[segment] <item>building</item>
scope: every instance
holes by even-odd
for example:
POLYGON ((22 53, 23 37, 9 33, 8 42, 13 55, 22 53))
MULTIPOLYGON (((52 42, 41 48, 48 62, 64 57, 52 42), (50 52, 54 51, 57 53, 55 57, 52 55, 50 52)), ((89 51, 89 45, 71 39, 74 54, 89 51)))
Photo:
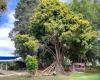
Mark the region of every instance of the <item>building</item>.
POLYGON ((0 56, 0 70, 8 70, 8 64, 6 63, 10 62, 17 61, 22 61, 22 58, 17 56, 0 56))

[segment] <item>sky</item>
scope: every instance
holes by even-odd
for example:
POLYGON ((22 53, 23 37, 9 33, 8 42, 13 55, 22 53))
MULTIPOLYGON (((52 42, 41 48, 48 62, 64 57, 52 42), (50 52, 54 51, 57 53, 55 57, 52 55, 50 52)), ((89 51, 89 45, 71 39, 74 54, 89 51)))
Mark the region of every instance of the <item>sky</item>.
POLYGON ((10 53, 13 53, 15 49, 14 47, 14 43, 12 42, 8 36, 9 33, 14 26, 15 17, 14 19, 15 10, 18 0, 9 0, 9 1, 7 5, 7 9, 4 14, 0 17, 0 56, 7 56, 12 54, 10 53))
MULTIPOLYGON (((7 4, 7 9, 4 14, 0 17, 0 56, 11 56, 12 54, 10 53, 13 53, 15 49, 14 45, 14 41, 13 43, 8 36, 10 31, 11 31, 14 26, 14 22, 16 19, 14 17, 15 11, 16 5, 17 7, 18 0, 9 0, 7 4)), ((66 1, 68 2, 71 0, 59 0, 64 2, 66 1)))

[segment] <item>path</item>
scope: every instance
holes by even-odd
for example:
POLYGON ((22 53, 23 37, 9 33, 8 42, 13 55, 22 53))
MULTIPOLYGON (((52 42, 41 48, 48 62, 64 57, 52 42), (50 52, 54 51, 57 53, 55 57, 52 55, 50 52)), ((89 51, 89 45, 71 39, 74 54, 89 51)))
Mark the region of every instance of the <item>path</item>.
POLYGON ((22 76, 29 75, 29 73, 25 71, 21 72, 23 71, 10 71, 0 70, 0 77, 11 76, 15 75, 22 76))

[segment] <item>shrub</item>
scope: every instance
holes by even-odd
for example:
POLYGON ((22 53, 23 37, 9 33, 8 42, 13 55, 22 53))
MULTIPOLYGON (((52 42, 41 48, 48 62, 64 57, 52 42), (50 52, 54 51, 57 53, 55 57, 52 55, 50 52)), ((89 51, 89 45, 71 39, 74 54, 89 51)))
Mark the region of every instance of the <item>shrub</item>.
POLYGON ((29 54, 26 58, 26 67, 28 71, 32 72, 36 70, 37 68, 38 70, 38 62, 36 58, 36 56, 29 56, 29 54))

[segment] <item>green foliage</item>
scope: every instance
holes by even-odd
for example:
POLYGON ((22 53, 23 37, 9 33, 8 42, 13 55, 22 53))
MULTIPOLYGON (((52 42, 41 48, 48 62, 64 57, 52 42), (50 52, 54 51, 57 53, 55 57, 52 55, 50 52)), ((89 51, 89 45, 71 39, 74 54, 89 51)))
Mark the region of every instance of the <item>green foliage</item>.
POLYGON ((24 43, 24 46, 30 51, 36 51, 38 47, 38 41, 37 40, 31 41, 32 40, 29 41, 24 43))
MULTIPOLYGON (((79 13, 83 14, 83 17, 91 22, 91 26, 92 25, 95 27, 94 30, 95 28, 100 29, 100 17, 99 19, 100 15, 100 3, 97 3, 96 0, 79 0, 81 1, 77 0, 72 0, 74 1, 70 4, 71 8, 74 12, 79 14, 79 13)), ((92 61, 96 62, 95 61, 100 54, 99 53, 100 47, 98 39, 100 36, 98 35, 96 39, 92 44, 93 44, 91 48, 87 53, 86 56, 87 54, 87 58, 88 60, 94 62, 92 61)), ((91 35, 93 34, 88 33, 83 35, 87 35, 88 36, 84 39, 88 39, 90 37, 89 34, 91 35)), ((86 43, 85 41, 83 44, 86 43)))
POLYGON ((9 37, 12 38, 10 39, 14 41, 16 50, 15 53, 19 54, 20 55, 25 59, 25 58, 27 54, 32 55, 34 55, 35 50, 36 52, 37 45, 35 45, 39 42, 38 41, 28 35, 29 32, 30 34, 28 26, 29 20, 32 15, 33 11, 34 13, 34 8, 35 8, 38 1, 39 0, 20 0, 17 6, 15 13, 15 19, 16 17, 17 21, 15 21, 14 25, 15 25, 11 32, 9 33, 9 37))
POLYGON ((47 53, 42 54, 40 58, 41 62, 40 60, 40 68, 45 68, 49 66, 51 63, 52 65, 53 59, 53 58, 51 54, 46 52, 47 53))
MULTIPOLYGON (((17 6, 15 13, 15 17, 17 20, 17 22, 16 20, 14 24, 15 26, 9 34, 9 36, 13 41, 15 37, 15 34, 20 34, 18 33, 22 34, 26 34, 29 33, 28 24, 29 20, 32 15, 33 11, 34 13, 34 8, 35 8, 38 1, 39 0, 20 0, 17 6)), ((16 45, 16 44, 15 43, 15 45, 16 45)))
POLYGON ((24 59, 27 54, 32 55, 34 55, 34 52, 37 50, 38 46, 38 41, 28 35, 21 35, 20 34, 16 35, 15 43, 16 45, 15 44, 16 50, 16 52, 20 54, 24 59))
POLYGON ((4 0, 0 0, 0 12, 5 10, 6 8, 6 2, 4 0))
POLYGON ((77 0, 72 0, 74 1, 70 4, 71 8, 74 12, 79 14, 80 13, 84 15, 84 18, 90 21, 92 25, 98 28, 99 28, 100 24, 99 25, 100 22, 99 17, 100 17, 99 13, 100 9, 100 3, 98 3, 94 0, 95 1, 91 0, 79 0, 81 1, 77 0))
POLYGON ((95 3, 94 5, 96 8, 95 12, 96 12, 97 19, 95 24, 98 26, 96 27, 100 29, 100 17, 99 19, 100 15, 100 3, 95 3))
POLYGON ((38 62, 35 56, 29 56, 29 54, 26 58, 26 64, 27 70, 29 70, 31 72, 37 69, 38 69, 38 62))
POLYGON ((94 41, 94 45, 92 49, 92 52, 96 54, 96 57, 97 55, 100 59, 100 31, 98 31, 98 36, 96 40, 94 41))
POLYGON ((70 66, 71 65, 71 61, 67 58, 65 56, 64 60, 63 65, 65 68, 70 66))
MULTIPOLYGON (((91 25, 91 23, 87 20, 84 19, 83 15, 77 14, 76 14, 72 11, 70 9, 65 3, 60 2, 57 0, 39 0, 39 4, 37 6, 34 11, 30 16, 27 16, 26 15, 27 14, 28 14, 26 10, 26 12, 22 11, 25 10, 21 7, 22 12, 19 14, 18 12, 20 12, 20 7, 18 7, 18 11, 16 9, 16 18, 19 20, 17 26, 16 25, 15 29, 19 29, 14 32, 15 33, 20 33, 15 37, 14 41, 15 41, 16 52, 23 56, 30 55, 34 55, 35 50, 37 49, 39 45, 43 45, 44 51, 48 51, 53 57, 54 58, 60 62, 63 62, 60 60, 63 60, 64 56, 69 53, 71 54, 72 53, 78 54, 82 56, 83 55, 87 52, 88 49, 92 48, 92 43, 97 36, 97 33, 91 25), (25 16, 28 18, 28 20, 28 21, 25 21, 26 23, 25 23, 21 21, 27 20, 25 16), (29 21, 29 17, 32 15, 30 22, 29 21), (28 22, 29 24, 29 26, 28 28, 28 22), (28 34, 30 35, 26 35, 26 33, 28 34), (23 14, 25 13, 25 14, 24 16, 23 14), (22 14, 23 16, 22 18, 22 14), (48 49, 50 50, 47 50, 48 49)), ((21 3, 20 6, 24 6, 22 5, 21 5, 23 1, 19 3, 21 3)), ((29 9, 32 10, 29 7, 27 10, 29 9)))
POLYGON ((5 0, 0 0, 0 18, 5 11, 7 7, 7 4, 5 0))
POLYGON ((68 46, 71 50, 71 48, 75 48, 77 52, 78 50, 79 52, 77 53, 84 53, 84 51, 87 51, 85 50, 91 48, 92 44, 91 43, 95 38, 97 35, 96 31, 94 31, 92 26, 90 25, 89 21, 85 20, 82 16, 74 14, 68 7, 65 3, 62 3, 56 0, 40 0, 40 3, 39 4, 35 10, 30 22, 30 27, 31 35, 34 36, 41 41, 45 43, 45 40, 51 43, 55 44, 54 42, 58 40, 59 43, 60 41, 62 45, 68 49, 68 46))

